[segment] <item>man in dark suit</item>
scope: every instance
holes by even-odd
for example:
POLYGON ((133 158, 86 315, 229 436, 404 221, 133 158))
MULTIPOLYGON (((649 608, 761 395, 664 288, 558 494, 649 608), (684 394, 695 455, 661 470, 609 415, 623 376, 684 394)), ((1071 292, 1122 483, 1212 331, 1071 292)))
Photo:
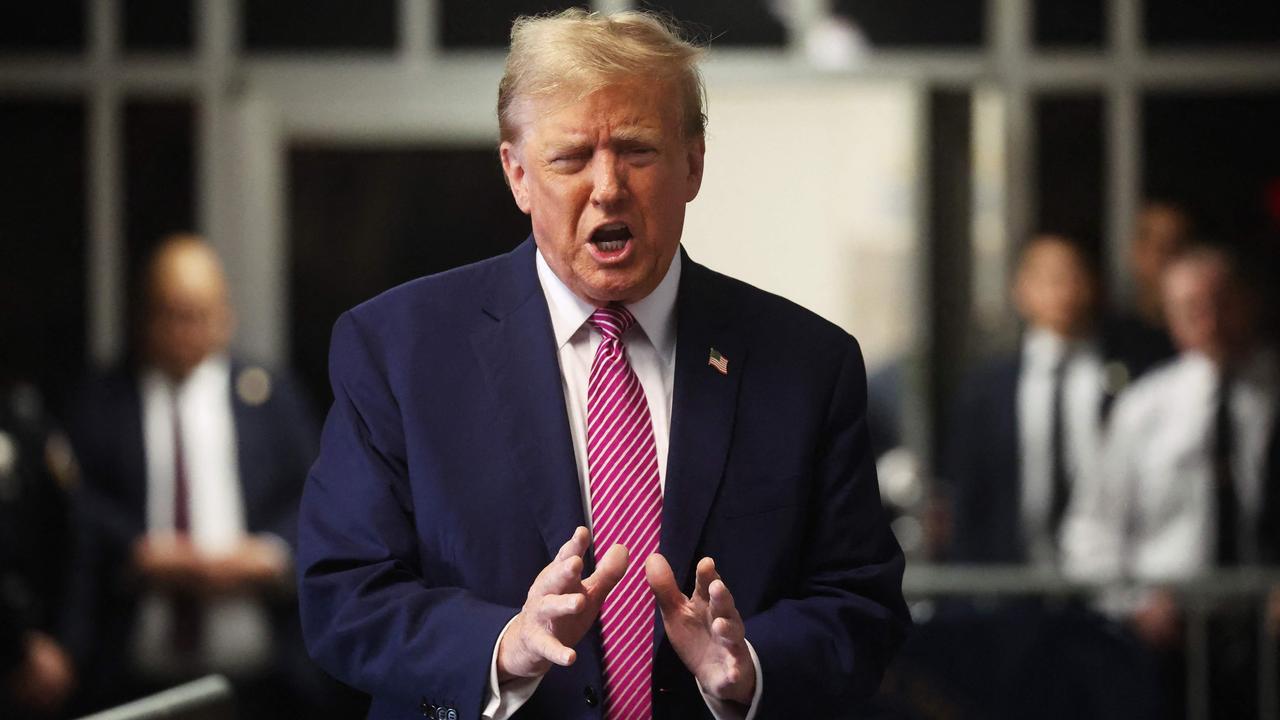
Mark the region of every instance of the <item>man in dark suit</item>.
POLYGON ((1102 406, 1107 398, 1107 367, 1093 338, 1096 279, 1091 264, 1075 241, 1057 234, 1037 234, 1022 250, 1013 288, 1014 303, 1026 326, 1018 352, 988 361, 972 373, 957 397, 944 455, 943 475, 949 483, 953 513, 951 559, 962 562, 1056 564, 1059 534, 1075 478, 1088 471, 1098 449, 1102 406))
POLYGON ((572 9, 554 17, 518 19, 499 97, 502 166, 517 203, 532 218, 532 238, 508 255, 401 286, 342 315, 335 327, 329 364, 335 398, 303 499, 299 527, 299 577, 304 629, 312 655, 335 676, 373 695, 373 718, 557 718, 846 717, 872 691, 910 623, 901 594, 902 555, 882 515, 867 434, 865 372, 857 343, 843 331, 797 306, 697 265, 680 248, 685 205, 699 192, 704 158, 702 91, 694 63, 699 52, 648 13, 596 16, 572 9))
POLYGON ((291 562, 298 496, 318 437, 304 403, 287 378, 230 359, 225 352, 234 326, 221 267, 213 251, 196 237, 177 236, 162 242, 147 269, 140 367, 121 370, 87 383, 70 414, 70 432, 84 473, 73 519, 77 537, 68 611, 68 639, 83 670, 87 706, 114 703, 212 671, 225 672, 235 681, 247 716, 294 710, 288 701, 306 672, 292 599, 291 562))

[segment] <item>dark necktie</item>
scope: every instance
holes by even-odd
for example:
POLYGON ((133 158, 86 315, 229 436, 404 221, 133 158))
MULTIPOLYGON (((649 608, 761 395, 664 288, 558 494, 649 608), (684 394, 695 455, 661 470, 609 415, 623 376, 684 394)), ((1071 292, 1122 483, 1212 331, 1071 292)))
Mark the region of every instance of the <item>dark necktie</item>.
POLYGON ((1070 499, 1071 487, 1067 465, 1066 430, 1064 391, 1065 379, 1068 356, 1064 355, 1054 367, 1051 408, 1051 497, 1049 530, 1055 542, 1070 499))
POLYGON ((1224 371, 1220 379, 1215 410, 1211 454, 1216 494, 1217 516, 1217 560, 1219 566, 1233 566, 1239 562, 1238 520, 1239 504, 1236 483, 1232 466, 1235 441, 1235 433, 1230 411, 1230 399, 1233 382, 1230 374, 1224 371))
MULTIPOLYGON (((190 541, 190 504, 188 479, 186 471, 180 410, 176 388, 171 396, 172 426, 174 443, 173 448, 174 508, 173 520, 174 530, 184 541, 190 541)), ((201 632, 201 608, 198 598, 191 593, 180 590, 175 592, 172 599, 173 615, 172 645, 175 650, 184 654, 189 653, 196 648, 201 632)))

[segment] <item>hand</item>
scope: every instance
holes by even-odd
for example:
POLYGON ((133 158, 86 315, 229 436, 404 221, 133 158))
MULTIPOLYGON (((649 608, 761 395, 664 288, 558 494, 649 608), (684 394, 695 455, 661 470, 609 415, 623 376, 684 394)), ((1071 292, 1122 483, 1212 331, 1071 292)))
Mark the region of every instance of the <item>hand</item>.
POLYGON ((1133 617, 1133 624, 1138 635, 1149 645, 1156 648, 1166 648, 1174 646, 1181 638, 1181 613, 1176 600, 1170 590, 1155 590, 1133 617))
POLYGON ((716 571, 712 558, 703 558, 697 565, 694 594, 687 598, 680 592, 669 564, 660 554, 653 554, 647 559, 645 568, 647 580, 657 600, 667 635, 681 660, 695 677, 704 691, 715 698, 750 705, 754 695, 757 680, 754 665, 745 638, 745 626, 727 587, 716 571))
POLYGON ((133 563, 135 571, 146 581, 168 589, 175 589, 193 592, 203 583, 204 561, 187 534, 151 533, 138 538, 133 547, 133 563))
POLYGON ((204 562, 202 570, 203 582, 209 592, 217 594, 230 594, 281 583, 287 578, 289 561, 287 551, 282 548, 279 542, 256 536, 250 536, 243 539, 231 553, 208 558, 204 562))
POLYGON ((500 683, 517 678, 533 678, 545 674, 552 665, 569 666, 577 659, 573 648, 594 623, 604 599, 622 577, 628 565, 627 549, 618 544, 610 547, 591 576, 582 581, 583 556, 589 546, 589 535, 586 527, 578 527, 568 542, 561 547, 555 559, 542 570, 532 584, 523 608, 508 627, 499 644, 497 662, 500 683))
POLYGON ((71 661, 63 649, 51 638, 43 633, 32 632, 27 635, 25 661, 10 678, 10 689, 13 697, 22 705, 40 714, 53 715, 62 707, 74 684, 74 674, 71 661))

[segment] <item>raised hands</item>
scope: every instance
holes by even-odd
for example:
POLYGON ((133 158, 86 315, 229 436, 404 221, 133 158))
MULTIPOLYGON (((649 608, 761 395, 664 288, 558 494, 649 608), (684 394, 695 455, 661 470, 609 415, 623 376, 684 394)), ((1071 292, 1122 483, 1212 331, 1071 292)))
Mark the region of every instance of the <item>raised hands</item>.
POLYGON ((697 564, 694 594, 688 598, 682 594, 667 561, 657 553, 646 559, 646 577, 656 597, 668 637, 681 660, 698 681, 704 692, 718 699, 750 705, 757 682, 755 667, 745 640, 745 627, 728 588, 718 574, 712 558, 704 558, 697 564))
POLYGON ((609 548, 590 577, 582 580, 583 556, 591 543, 586 527, 578 527, 571 539, 562 546, 553 561, 544 568, 533 582, 522 610, 508 627, 499 644, 497 662, 499 681, 537 677, 547 672, 551 665, 570 666, 576 659, 576 652, 572 649, 594 623, 604 599, 622 577, 628 565, 627 550, 618 544, 609 548))

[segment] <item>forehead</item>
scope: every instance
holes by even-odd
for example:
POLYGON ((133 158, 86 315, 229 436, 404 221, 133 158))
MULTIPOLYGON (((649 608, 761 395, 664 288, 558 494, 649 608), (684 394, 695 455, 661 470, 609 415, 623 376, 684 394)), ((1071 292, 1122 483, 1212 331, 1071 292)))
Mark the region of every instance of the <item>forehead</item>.
POLYGON ((530 99, 527 103, 522 130, 528 136, 542 142, 566 142, 635 136, 662 136, 679 133, 678 115, 675 97, 663 83, 647 83, 636 80, 609 83, 588 92, 565 92, 530 99))

